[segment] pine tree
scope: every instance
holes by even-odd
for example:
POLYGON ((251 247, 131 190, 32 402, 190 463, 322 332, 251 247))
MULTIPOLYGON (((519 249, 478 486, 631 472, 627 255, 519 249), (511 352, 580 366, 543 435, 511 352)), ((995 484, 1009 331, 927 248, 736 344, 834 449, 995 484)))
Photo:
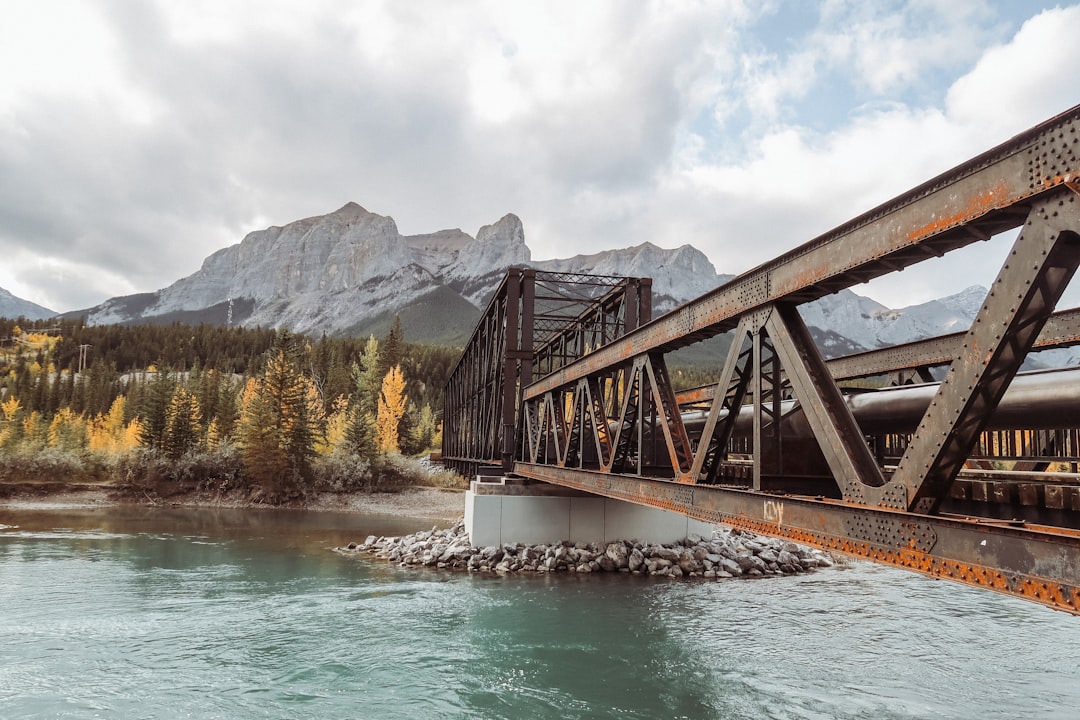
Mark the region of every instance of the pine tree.
POLYGON ((245 472, 252 480, 268 485, 275 483, 288 472, 288 462, 275 417, 268 400, 261 391, 258 380, 252 377, 247 383, 241 397, 239 419, 237 423, 238 443, 245 472))
POLYGON ((168 407, 177 385, 175 378, 166 369, 156 373, 154 380, 145 384, 142 396, 142 405, 139 411, 139 415, 142 420, 142 432, 140 436, 140 441, 143 446, 151 448, 160 448, 163 440, 167 418, 168 407))
POLYGON ((197 397, 182 387, 176 387, 166 411, 166 421, 162 437, 162 449, 169 458, 178 459, 200 444, 202 415, 197 397))
POLYGON ((376 442, 375 424, 378 405, 378 398, 383 376, 379 374, 379 342, 370 335, 357 363, 351 365, 352 395, 349 412, 349 421, 346 430, 346 446, 354 453, 362 457, 369 457, 380 451, 376 442))
POLYGON ((352 365, 353 395, 363 411, 374 415, 377 409, 377 402, 382 383, 388 368, 382 369, 380 344, 372 335, 368 340, 358 362, 352 365))
POLYGON ((416 448, 416 452, 422 452, 434 447, 434 440, 438 429, 437 425, 437 421, 430 405, 424 404, 418 414, 417 420, 413 429, 413 435, 416 448))
POLYGON ((395 315, 390 331, 382 341, 380 347, 379 367, 380 371, 379 378, 384 377, 392 367, 401 365, 404 351, 404 333, 399 316, 395 315))
POLYGON ((322 420, 318 395, 313 383, 301 373, 298 347, 294 335, 282 330, 271 352, 262 378, 248 381, 241 403, 238 437, 246 470, 252 478, 283 491, 310 476, 311 463, 315 455, 315 444, 322 420))

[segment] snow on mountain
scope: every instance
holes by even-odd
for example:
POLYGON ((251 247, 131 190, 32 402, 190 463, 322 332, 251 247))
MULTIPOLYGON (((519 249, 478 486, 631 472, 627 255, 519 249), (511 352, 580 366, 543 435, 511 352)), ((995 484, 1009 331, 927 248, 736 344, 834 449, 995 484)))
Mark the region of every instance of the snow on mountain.
POLYGON ((531 263, 539 270, 637 277, 651 277, 654 306, 658 312, 664 312, 714 289, 731 276, 718 275, 713 265, 703 253, 687 244, 673 250, 667 250, 647 242, 631 248, 604 251, 594 254, 531 263))
POLYGON ((972 286, 954 295, 895 310, 848 290, 844 290, 800 307, 800 311, 807 326, 831 331, 852 341, 865 350, 905 343, 918 339, 967 330, 981 306, 987 290, 979 286, 972 286))
MULTIPOLYGON (((279 327, 284 325, 301 332, 354 332, 405 309, 444 331, 449 324, 457 337, 467 337, 475 318, 473 311, 484 307, 508 266, 530 266, 539 270, 652 278, 654 317, 718 287, 732 277, 719 274, 705 255, 690 245, 668 250, 649 243, 563 259, 532 261, 521 220, 511 213, 480 229, 474 238, 458 228, 402 237, 393 218, 372 213, 353 202, 334 212, 250 233, 239 243, 208 256, 199 271, 157 292, 111 299, 82 313, 95 323, 189 320, 279 327)), ((895 310, 847 289, 800 307, 801 314, 824 353, 830 357, 968 329, 986 296, 986 289, 975 285, 951 296, 895 310)), ((1080 351, 1066 350, 1043 354, 1049 363, 1080 364, 1080 351)), ((0 310, 7 295, 0 290, 0 310)))
POLYGON ((57 312, 18 297, 3 288, 0 288, 0 317, 12 318, 24 317, 31 320, 46 319, 56 316, 57 312))

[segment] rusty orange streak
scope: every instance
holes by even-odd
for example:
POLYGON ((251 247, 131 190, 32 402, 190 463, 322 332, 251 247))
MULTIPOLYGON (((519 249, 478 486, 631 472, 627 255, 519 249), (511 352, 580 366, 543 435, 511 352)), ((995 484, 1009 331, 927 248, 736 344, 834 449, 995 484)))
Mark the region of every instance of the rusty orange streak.
POLYGON ((926 238, 971 221, 988 213, 993 210, 1005 207, 1015 202, 1015 198, 1010 198, 1005 181, 1000 181, 993 189, 972 198, 963 209, 946 217, 938 218, 908 233, 907 239, 912 242, 917 242, 926 238))

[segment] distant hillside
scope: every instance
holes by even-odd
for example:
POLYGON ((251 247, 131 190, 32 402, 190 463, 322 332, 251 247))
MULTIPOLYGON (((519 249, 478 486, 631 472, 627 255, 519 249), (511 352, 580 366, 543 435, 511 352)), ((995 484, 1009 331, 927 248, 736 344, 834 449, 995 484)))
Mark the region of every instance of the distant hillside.
POLYGON ((364 337, 370 335, 383 338, 389 331, 396 316, 400 318, 406 341, 440 345, 463 346, 468 340, 481 314, 480 310, 449 288, 441 286, 435 290, 394 310, 388 310, 363 320, 338 332, 340 336, 364 337))
POLYGON ((57 312, 18 297, 3 288, 0 288, 0 316, 13 319, 24 317, 31 320, 37 320, 55 317, 57 312))

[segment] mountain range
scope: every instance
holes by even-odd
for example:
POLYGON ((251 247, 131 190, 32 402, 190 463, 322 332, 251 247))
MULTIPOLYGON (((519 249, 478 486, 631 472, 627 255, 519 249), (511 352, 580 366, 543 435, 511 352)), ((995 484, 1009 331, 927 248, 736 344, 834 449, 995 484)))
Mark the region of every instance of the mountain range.
MULTIPOLYGON (((690 245, 665 250, 650 243, 564 259, 532 261, 520 218, 510 213, 471 236, 457 228, 419 235, 401 235, 394 220, 350 202, 337 211, 249 233, 241 242, 209 255, 198 271, 158 291, 112 298, 95 307, 69 313, 96 324, 185 321, 258 326, 287 326, 299 332, 344 335, 384 334, 398 315, 410 341, 455 344, 466 341, 481 311, 508 266, 526 266, 545 271, 652 277, 654 317, 714 288, 733 276, 720 274, 705 255, 690 245)), ((825 355, 836 356, 962 330, 970 325, 987 292, 976 285, 949 297, 895 310, 846 289, 801 307, 803 316, 825 355)), ((48 317, 54 313, 0 291, 0 316, 48 317)), ((1057 360, 1077 364, 1080 352, 1057 360)))

